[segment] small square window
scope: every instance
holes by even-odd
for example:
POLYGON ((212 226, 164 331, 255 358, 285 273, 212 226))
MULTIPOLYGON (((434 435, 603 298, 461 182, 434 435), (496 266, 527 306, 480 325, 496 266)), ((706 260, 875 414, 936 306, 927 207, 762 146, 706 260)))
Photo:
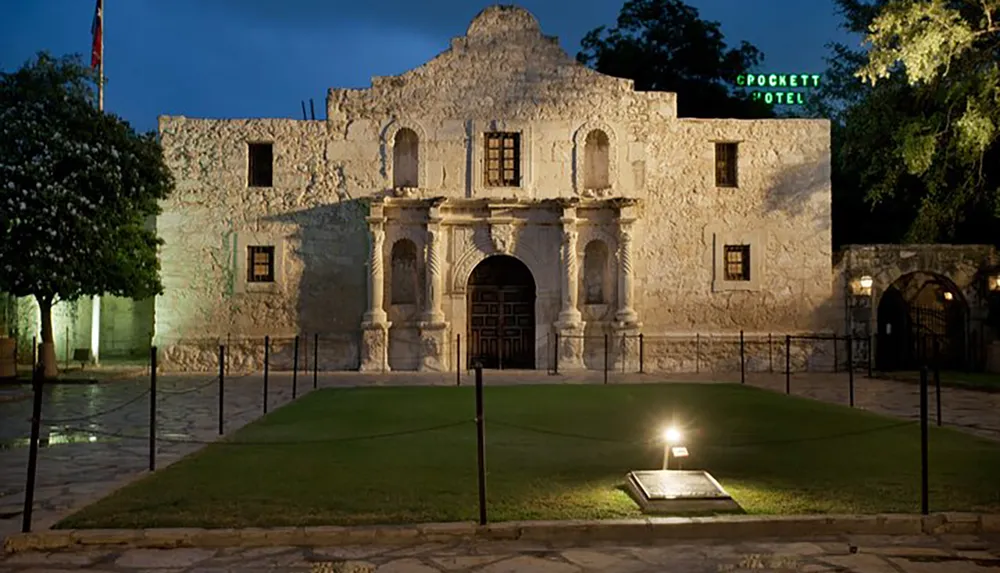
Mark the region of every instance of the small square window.
POLYGON ((273 183, 273 147, 271 143, 248 143, 248 187, 272 187, 273 183))
POLYGON ((275 246, 248 246, 248 274, 247 281, 254 283, 269 283, 274 282, 275 270, 275 246))
POLYGON ((726 245, 724 248, 724 276, 726 281, 750 281, 750 245, 726 245))
POLYGON ((738 143, 731 143, 719 142, 715 144, 715 175, 717 187, 737 187, 737 155, 738 143))
POLYGON ((485 133, 485 182, 488 187, 513 187, 520 186, 520 156, 521 146, 520 133, 502 132, 485 133))

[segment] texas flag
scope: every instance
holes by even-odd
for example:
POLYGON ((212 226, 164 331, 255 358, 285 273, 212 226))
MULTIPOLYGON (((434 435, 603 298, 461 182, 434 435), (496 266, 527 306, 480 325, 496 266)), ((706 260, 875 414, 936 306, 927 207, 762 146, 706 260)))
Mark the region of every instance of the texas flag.
POLYGON ((94 17, 92 25, 92 30, 93 42, 92 40, 91 64, 92 68, 96 68, 100 66, 103 56, 103 0, 97 0, 94 17))

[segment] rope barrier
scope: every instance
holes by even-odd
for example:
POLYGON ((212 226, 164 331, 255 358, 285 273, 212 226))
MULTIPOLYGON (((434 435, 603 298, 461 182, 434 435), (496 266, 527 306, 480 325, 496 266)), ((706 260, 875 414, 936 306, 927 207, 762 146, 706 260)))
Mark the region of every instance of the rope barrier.
POLYGON ((217 376, 204 383, 195 387, 182 390, 170 390, 160 387, 157 388, 157 392, 169 395, 182 395, 199 391, 205 388, 215 384, 219 381, 217 376))

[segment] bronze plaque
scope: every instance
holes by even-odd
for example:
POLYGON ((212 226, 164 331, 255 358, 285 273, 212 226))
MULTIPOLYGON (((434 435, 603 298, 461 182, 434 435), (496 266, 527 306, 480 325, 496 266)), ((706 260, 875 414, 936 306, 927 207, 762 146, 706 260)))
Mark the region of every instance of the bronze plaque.
POLYGON ((651 500, 676 499, 731 499, 717 481, 704 471, 659 470, 657 471, 637 471, 631 472, 646 497, 651 500))

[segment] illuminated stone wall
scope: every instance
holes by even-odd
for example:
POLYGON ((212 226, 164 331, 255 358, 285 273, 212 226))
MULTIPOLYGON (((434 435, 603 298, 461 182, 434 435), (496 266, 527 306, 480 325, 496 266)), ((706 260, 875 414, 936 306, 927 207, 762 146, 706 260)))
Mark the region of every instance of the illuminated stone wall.
MULTIPOLYGON (((212 371, 219 342, 231 341, 232 367, 258 368, 265 334, 286 341, 298 333, 322 333, 320 367, 354 369, 362 362, 361 322, 368 305, 369 200, 392 197, 517 200, 524 210, 518 241, 546 271, 535 277, 540 296, 537 365, 544 367, 547 330, 559 312, 560 219, 543 214, 539 200, 580 198, 577 287, 585 294, 584 252, 590 239, 601 238, 609 254, 606 304, 588 304, 585 295, 577 300, 586 335, 611 332, 620 297, 618 227, 613 210, 582 212, 588 200, 637 198, 631 260, 637 323, 630 328, 650 335, 791 333, 833 331, 844 314, 834 308, 831 265, 829 127, 828 121, 786 120, 747 121, 678 119, 674 93, 635 92, 631 81, 601 75, 574 62, 525 10, 494 5, 481 13, 450 48, 428 63, 399 76, 373 78, 371 89, 330 89, 326 120, 257 119, 221 120, 160 117, 160 134, 178 185, 156 224, 166 243, 161 254, 166 294, 156 302, 156 337, 166 368, 212 371), (483 184, 484 131, 518 131, 522 138, 520 187, 493 189, 483 184), (276 285, 262 293, 246 287, 246 246, 272 243, 279 252, 276 285), (416 189, 393 189, 393 141, 403 128, 416 134, 419 142, 416 189), (274 141, 274 187, 247 187, 247 143, 274 141), (751 244, 752 280, 740 285, 722 283, 720 259, 724 244, 751 244), (587 136, 596 129, 607 137, 606 187, 583 189, 587 136), (715 186, 715 141, 739 142, 738 188, 715 186)), ((451 283, 457 266, 470 249, 492 248, 455 239, 483 220, 446 220, 442 258, 446 341, 465 334, 465 292, 451 283)), ((426 340, 420 337, 419 315, 392 308, 387 296, 385 309, 395 324, 389 335, 396 368, 419 367, 426 340)), ((426 272, 421 224, 411 221, 405 230, 389 218, 382 267, 390 268, 392 241, 416 232, 420 273, 426 272)), ((681 368, 674 359, 654 360, 665 369, 681 368)), ((595 349, 584 344, 585 363, 592 365, 595 349)), ((455 359, 444 359, 434 367, 451 369, 455 359)))

